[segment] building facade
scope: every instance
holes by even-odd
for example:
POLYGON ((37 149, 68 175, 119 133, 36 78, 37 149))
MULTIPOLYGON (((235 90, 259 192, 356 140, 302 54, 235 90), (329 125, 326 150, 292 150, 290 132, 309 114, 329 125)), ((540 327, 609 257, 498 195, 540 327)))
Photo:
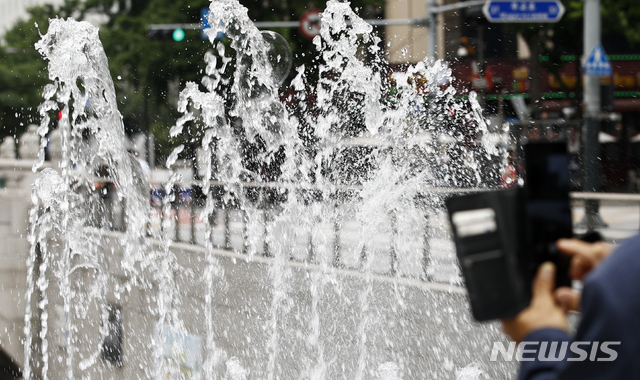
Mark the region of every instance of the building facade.
POLYGON ((5 33, 20 19, 28 19, 28 14, 27 10, 32 7, 48 4, 52 4, 58 6, 64 3, 64 0, 0 0, 0 41, 3 41, 5 33))

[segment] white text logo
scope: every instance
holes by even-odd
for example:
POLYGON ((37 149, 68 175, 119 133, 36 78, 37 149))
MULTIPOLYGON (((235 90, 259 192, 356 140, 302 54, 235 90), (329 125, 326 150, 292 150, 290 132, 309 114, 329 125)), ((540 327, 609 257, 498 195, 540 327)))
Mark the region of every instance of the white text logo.
POLYGON ((610 341, 602 342, 577 341, 570 344, 567 342, 537 342, 528 341, 519 343, 516 347, 516 342, 510 342, 507 349, 502 342, 494 342, 490 358, 492 362, 497 361, 499 353, 504 361, 511 361, 515 358, 518 361, 562 361, 566 359, 568 361, 613 361, 617 358, 618 354, 611 346, 621 345, 619 341, 615 342, 610 341))

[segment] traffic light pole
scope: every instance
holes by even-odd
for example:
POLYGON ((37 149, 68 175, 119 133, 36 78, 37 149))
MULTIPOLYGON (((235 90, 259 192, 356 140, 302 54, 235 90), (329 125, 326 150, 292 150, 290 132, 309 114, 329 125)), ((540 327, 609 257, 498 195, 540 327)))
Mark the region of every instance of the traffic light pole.
POLYGON ((425 23, 429 29, 428 55, 434 62, 437 58, 436 45, 437 35, 437 15, 446 12, 470 7, 484 4, 487 0, 475 0, 458 2, 456 3, 437 6, 436 1, 438 0, 429 0, 427 4, 427 11, 428 17, 425 23))
MULTIPOLYGON (((584 192, 595 192, 599 190, 599 144, 598 137, 599 133, 600 95, 600 81, 599 77, 584 74, 584 104, 585 110, 584 129, 584 167, 585 173, 584 192)), ((601 29, 600 12, 600 0, 584 0, 584 54, 586 59, 595 45, 600 42, 601 29)), ((602 224, 598 214, 599 200, 585 200, 585 216, 586 228, 590 231, 602 224)))
POLYGON ((436 33, 437 21, 437 13, 434 11, 436 7, 436 0, 429 0, 428 5, 428 28, 429 34, 428 49, 427 53, 429 58, 431 58, 434 63, 437 57, 436 46, 437 31, 436 33))
MULTIPOLYGON (((427 19, 368 19, 364 21, 374 26, 410 25, 417 26, 425 26, 429 28, 429 35, 428 56, 434 60, 437 58, 436 46, 437 32, 437 14, 484 4, 486 0, 472 0, 437 6, 437 0, 428 0, 427 19)), ((181 29, 186 30, 197 30, 202 28, 201 24, 197 23, 177 23, 175 24, 154 24, 146 26, 148 31, 169 30, 181 29)), ((260 29, 279 28, 288 28, 299 27, 299 21, 269 21, 265 22, 254 22, 255 26, 260 29)))
MULTIPOLYGON (((384 26, 403 25, 426 26, 429 20, 419 19, 366 19, 368 20, 363 20, 373 26, 384 26)), ((195 23, 177 23, 175 24, 152 24, 147 26, 147 30, 151 31, 158 30, 171 30, 175 29, 194 30, 198 30, 202 28, 201 24, 195 23)), ((299 21, 266 21, 262 22, 254 22, 255 26, 260 29, 279 28, 295 28, 299 27, 299 21)))

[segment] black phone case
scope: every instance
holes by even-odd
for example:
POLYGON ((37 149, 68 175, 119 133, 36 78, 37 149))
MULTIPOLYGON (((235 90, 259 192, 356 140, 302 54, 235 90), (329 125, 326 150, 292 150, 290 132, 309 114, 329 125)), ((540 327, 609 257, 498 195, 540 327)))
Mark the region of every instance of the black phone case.
MULTIPOLYGON (((479 321, 513 317, 528 305, 530 298, 530 277, 527 273, 528 264, 524 261, 525 255, 523 220, 523 194, 520 188, 506 190, 478 193, 449 198, 446 202, 461 270, 466 283, 473 317, 479 321), (461 231, 462 228, 473 230, 473 225, 462 225, 460 220, 456 221, 456 217, 462 215, 467 211, 492 210, 494 214, 495 229, 482 228, 472 233, 461 231)), ((490 226, 490 222, 484 220, 477 223, 484 223, 490 226)))

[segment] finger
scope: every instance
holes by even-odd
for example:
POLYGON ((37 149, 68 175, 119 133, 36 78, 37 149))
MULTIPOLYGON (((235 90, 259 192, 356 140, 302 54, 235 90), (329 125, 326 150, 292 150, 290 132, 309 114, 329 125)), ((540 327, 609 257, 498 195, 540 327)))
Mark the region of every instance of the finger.
POLYGON ((555 285, 555 265, 550 262, 544 262, 540 267, 535 278, 533 286, 533 298, 532 302, 536 302, 536 300, 552 299, 552 296, 555 285))
POLYGON ((571 239, 559 239, 556 243, 556 247, 563 253, 569 255, 585 256, 592 260, 598 261, 604 258, 610 254, 612 250, 612 247, 603 242, 588 243, 578 239, 573 238, 571 239))
POLYGON ((519 344, 522 338, 522 335, 520 323, 518 317, 513 318, 501 320, 502 328, 503 332, 512 340, 519 344))
POLYGON ((594 248, 594 253, 595 257, 598 262, 606 258, 612 253, 613 249, 611 246, 603 242, 597 242, 593 244, 594 248))
POLYGON ((555 298, 565 312, 572 311, 580 311, 580 307, 581 295, 580 293, 568 287, 560 287, 555 292, 555 298))
POLYGON ((570 273, 570 277, 574 279, 582 280, 585 275, 594 267, 595 263, 591 260, 581 255, 577 255, 572 257, 571 262, 570 273))
POLYGON ((578 239, 573 238, 571 239, 559 239, 556 243, 556 247, 562 252, 569 255, 580 255, 592 251, 592 243, 587 243, 583 241, 578 239))

